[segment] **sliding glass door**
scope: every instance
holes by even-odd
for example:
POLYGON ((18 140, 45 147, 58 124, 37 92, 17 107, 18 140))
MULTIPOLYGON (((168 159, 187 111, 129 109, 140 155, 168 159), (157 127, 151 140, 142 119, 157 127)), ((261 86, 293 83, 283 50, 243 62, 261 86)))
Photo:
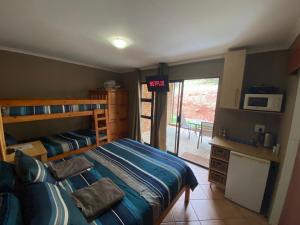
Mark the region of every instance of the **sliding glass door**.
POLYGON ((168 151, 177 155, 178 153, 178 148, 180 135, 181 119, 181 112, 183 89, 183 81, 170 81, 169 88, 170 86, 170 90, 167 95, 167 122, 166 141, 166 145, 167 151, 168 151))

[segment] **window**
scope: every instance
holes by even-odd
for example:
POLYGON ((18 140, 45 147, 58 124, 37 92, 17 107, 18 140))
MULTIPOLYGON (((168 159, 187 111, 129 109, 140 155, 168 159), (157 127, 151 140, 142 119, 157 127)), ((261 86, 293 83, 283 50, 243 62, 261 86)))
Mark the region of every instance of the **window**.
POLYGON ((146 83, 142 83, 141 86, 141 136, 142 142, 144 142, 146 144, 150 144, 151 130, 152 123, 153 107, 153 92, 149 92, 147 87, 146 83))

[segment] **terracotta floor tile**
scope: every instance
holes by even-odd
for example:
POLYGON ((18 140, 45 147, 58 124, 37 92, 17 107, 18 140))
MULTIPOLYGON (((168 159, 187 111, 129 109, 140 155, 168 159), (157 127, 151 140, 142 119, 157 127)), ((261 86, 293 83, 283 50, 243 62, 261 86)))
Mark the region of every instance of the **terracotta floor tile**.
POLYGON ((226 219, 224 220, 215 220, 201 221, 201 225, 249 225, 247 221, 244 219, 226 219))
POLYGON ((224 224, 227 225, 250 225, 248 221, 245 219, 226 219, 225 221, 224 219, 224 224))
POLYGON ((208 220, 204 221, 201 221, 201 225, 225 225, 224 221, 222 220, 208 220))
POLYGON ((210 220, 238 218, 242 218, 242 214, 234 204, 226 200, 191 200, 194 209, 199 220, 210 220))
POLYGON ((217 185, 211 184, 212 185, 208 184, 204 185, 206 184, 202 185, 200 185, 200 187, 203 191, 207 197, 207 199, 222 199, 226 198, 224 196, 224 190, 221 189, 216 186, 217 185))
POLYGON ((214 185, 207 181, 208 175, 208 171, 205 169, 192 164, 188 163, 194 172, 199 184, 199 186, 191 193, 189 206, 185 207, 184 202, 184 193, 167 216, 161 225, 267 225, 267 219, 260 215, 242 207, 224 198, 224 190, 219 189, 214 185))
POLYGON ((197 180, 199 185, 204 184, 210 184, 210 182, 208 180, 208 175, 203 173, 198 173, 200 174, 195 174, 197 180))
POLYGON ((184 201, 178 201, 175 205, 172 210, 172 212, 174 219, 175 222, 192 221, 198 220, 198 219, 193 208, 191 203, 190 203, 186 206, 185 207, 184 201))
POLYGON ((192 170, 195 174, 208 174, 208 170, 204 168, 191 163, 187 163, 188 165, 192 170))
POLYGON ((268 225, 268 223, 267 218, 266 218, 262 215, 249 210, 240 206, 239 205, 239 210, 240 210, 244 218, 247 220, 250 225, 268 225))
POLYGON ((170 211, 165 218, 162 223, 165 223, 174 222, 174 219, 172 211, 170 211))
POLYGON ((208 199, 208 197, 205 193, 203 189, 202 190, 201 185, 199 185, 193 190, 195 191, 191 191, 190 194, 190 199, 208 199))
POLYGON ((200 221, 187 221, 185 222, 176 222, 176 225, 201 225, 200 221))

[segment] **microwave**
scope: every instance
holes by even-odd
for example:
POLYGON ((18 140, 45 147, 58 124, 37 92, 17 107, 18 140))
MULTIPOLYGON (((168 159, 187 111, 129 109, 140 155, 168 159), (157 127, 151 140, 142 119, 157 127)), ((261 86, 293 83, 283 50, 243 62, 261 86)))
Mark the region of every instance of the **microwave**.
POLYGON ((282 108, 283 100, 283 94, 245 94, 244 105, 244 109, 249 110, 269 111, 274 112, 281 112, 282 108))

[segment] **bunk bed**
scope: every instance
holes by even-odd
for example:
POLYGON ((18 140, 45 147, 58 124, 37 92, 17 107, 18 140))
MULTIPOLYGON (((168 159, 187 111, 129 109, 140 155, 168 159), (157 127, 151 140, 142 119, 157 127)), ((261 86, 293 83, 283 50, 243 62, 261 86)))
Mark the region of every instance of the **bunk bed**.
MULTIPOLYGON (((0 147, 2 160, 6 160, 8 156, 5 142, 4 129, 4 124, 19 123, 41 120, 61 119, 73 117, 92 116, 95 130, 95 135, 91 135, 95 142, 89 141, 90 145, 74 150, 65 152, 48 158, 48 160, 58 160, 55 163, 75 157, 83 156, 95 165, 92 169, 66 179, 61 181, 57 185, 66 190, 69 194, 98 180, 102 177, 109 177, 115 184, 121 188, 126 195, 124 199, 102 215, 96 218, 92 224, 114 224, 118 225, 131 224, 159 225, 164 219, 181 196, 185 194, 184 200, 186 205, 189 201, 190 193, 190 189, 194 189, 197 185, 197 181, 191 169, 180 159, 167 153, 138 142, 128 139, 121 139, 110 143, 109 136, 105 135, 101 137, 100 133, 109 130, 108 123, 107 97, 103 95, 103 99, 78 100, 0 100, 0 147)), ((70 132, 62 136, 73 135, 75 133, 70 132)))
POLYGON ((93 118, 93 124, 94 130, 84 130, 67 132, 46 137, 39 138, 47 150, 48 160, 55 160, 63 158, 73 154, 78 154, 108 142, 107 129, 107 120, 108 116, 107 109, 107 96, 102 95, 100 99, 44 99, 22 100, 4 99, 0 100, 0 142, 1 156, 3 160, 6 160, 8 155, 7 148, 5 141, 4 126, 5 124, 20 123, 34 121, 71 118, 76 117, 82 117, 89 116, 93 118))

